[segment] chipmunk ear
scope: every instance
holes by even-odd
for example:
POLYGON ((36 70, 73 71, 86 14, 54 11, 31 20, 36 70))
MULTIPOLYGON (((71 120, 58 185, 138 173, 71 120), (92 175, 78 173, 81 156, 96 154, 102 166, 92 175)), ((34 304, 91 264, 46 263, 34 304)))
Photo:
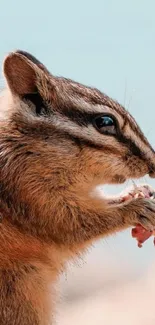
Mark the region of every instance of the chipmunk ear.
POLYGON ((20 54, 16 53, 11 53, 5 58, 3 69, 6 80, 8 85, 10 89, 13 94, 21 96, 25 95, 29 93, 34 93, 36 90, 37 77, 35 69, 35 67, 31 65, 29 60, 25 58, 20 54))
POLYGON ((5 77, 8 85, 12 93, 18 96, 24 96, 30 94, 36 93, 38 90, 38 80, 45 79, 46 79, 44 75, 48 73, 47 69, 36 59, 30 54, 26 52, 21 51, 17 51, 17 52, 10 53, 5 59, 3 68, 5 77))
POLYGON ((18 50, 15 52, 23 56, 36 65, 41 69, 47 73, 48 74, 50 74, 46 67, 36 58, 31 54, 25 51, 19 50, 18 50))

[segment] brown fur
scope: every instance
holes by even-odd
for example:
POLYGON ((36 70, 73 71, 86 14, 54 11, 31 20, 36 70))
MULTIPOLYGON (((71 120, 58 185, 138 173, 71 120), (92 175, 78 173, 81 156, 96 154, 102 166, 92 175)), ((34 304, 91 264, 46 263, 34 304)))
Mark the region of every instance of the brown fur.
POLYGON ((18 51, 7 56, 4 63, 4 72, 8 87, 0 97, 0 126, 1 130, 0 139, 0 209, 2 220, 0 228, 0 325, 49 325, 54 308, 54 288, 50 291, 50 284, 55 282, 65 263, 68 259, 81 252, 96 239, 113 233, 139 223, 148 228, 155 227, 155 204, 144 199, 137 199, 121 204, 113 204, 92 194, 93 189, 99 184, 107 184, 124 182, 128 178, 138 178, 146 174, 155 175, 155 153, 133 118, 123 107, 97 90, 79 84, 67 79, 53 77, 43 65, 27 52, 18 51), (102 113, 111 114, 116 118, 119 125, 119 131, 114 137, 98 133, 91 122, 91 115, 102 113))

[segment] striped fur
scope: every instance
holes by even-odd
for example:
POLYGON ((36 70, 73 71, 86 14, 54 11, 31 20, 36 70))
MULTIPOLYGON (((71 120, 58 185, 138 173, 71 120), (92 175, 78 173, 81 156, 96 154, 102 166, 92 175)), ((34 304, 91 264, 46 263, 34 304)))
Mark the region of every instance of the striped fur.
MULTIPOLYGON (((130 178, 138 178, 147 174, 154 177, 155 173, 155 153, 132 116, 118 103, 96 89, 85 86, 68 79, 53 76, 42 63, 28 53, 21 51, 17 51, 7 56, 4 63, 4 74, 7 84, 7 88, 0 97, 0 212, 3 219, 0 228, 0 271, 2 275, 0 283, 0 324, 11 325, 13 321, 17 325, 49 325, 51 312, 49 304, 50 298, 48 287, 50 282, 54 283, 59 273, 68 259, 80 253, 96 239, 127 228, 137 223, 141 224, 151 230, 155 225, 155 204, 144 199, 139 199, 120 204, 112 204, 109 200, 97 197, 92 193, 96 185, 103 184, 120 183, 130 178), (113 135, 101 134, 94 126, 94 118, 103 114, 113 116, 116 121, 116 130, 113 135), (10 313, 6 312, 10 307, 10 313), (14 302, 11 306, 10 301, 14 302)), ((52 303, 55 299, 55 294, 53 290, 52 303)))

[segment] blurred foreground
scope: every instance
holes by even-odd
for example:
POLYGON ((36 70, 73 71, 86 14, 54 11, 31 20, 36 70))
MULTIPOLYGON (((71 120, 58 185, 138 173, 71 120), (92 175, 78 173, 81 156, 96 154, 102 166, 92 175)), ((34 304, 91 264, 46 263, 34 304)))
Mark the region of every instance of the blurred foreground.
POLYGON ((78 266, 70 266, 68 273, 61 278, 61 301, 58 306, 57 317, 57 325, 68 325, 72 324, 77 325, 104 325, 155 325, 155 309, 154 305, 155 291, 155 266, 153 262, 155 251, 151 240, 141 249, 137 249, 135 241, 131 241, 130 235, 126 235, 127 240, 122 240, 123 237, 118 239, 113 239, 113 243, 109 240, 110 247, 106 242, 105 245, 99 244, 88 255, 78 262, 78 266), (128 239, 130 242, 130 250, 128 250, 128 239))

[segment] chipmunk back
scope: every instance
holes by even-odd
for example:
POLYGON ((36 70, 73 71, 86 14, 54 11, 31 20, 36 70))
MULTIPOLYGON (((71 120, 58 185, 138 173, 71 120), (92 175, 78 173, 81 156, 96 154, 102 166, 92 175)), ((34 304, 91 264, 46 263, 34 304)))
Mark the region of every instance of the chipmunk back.
POLYGON ((101 198, 93 193, 94 188, 100 184, 120 184, 131 178, 138 178, 148 174, 155 178, 155 152, 143 134, 133 117, 119 104, 96 89, 85 86, 68 79, 53 76, 44 65, 27 52, 18 51, 8 54, 5 60, 3 70, 8 87, 0 94, 0 213, 2 221, 0 225, 0 325, 50 325, 54 310, 55 292, 50 290, 50 284, 55 282, 59 274, 63 270, 66 261, 84 250, 95 240, 139 223, 149 229, 155 228, 155 203, 143 198, 133 199, 128 202, 120 203, 111 199, 101 198))

